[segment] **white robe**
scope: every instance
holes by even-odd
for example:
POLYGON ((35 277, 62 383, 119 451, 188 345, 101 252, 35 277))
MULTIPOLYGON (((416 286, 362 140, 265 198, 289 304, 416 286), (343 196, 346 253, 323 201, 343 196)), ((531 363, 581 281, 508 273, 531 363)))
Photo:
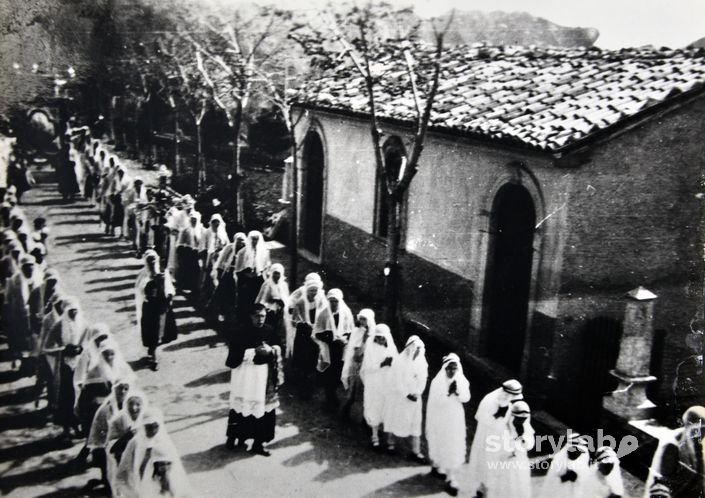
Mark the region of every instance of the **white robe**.
POLYGON ((589 466, 589 456, 586 452, 575 460, 569 460, 567 453, 567 446, 565 446, 555 454, 545 478, 543 487, 539 496, 551 498, 593 498, 585 494, 587 486, 589 482, 590 471, 589 466), (573 481, 564 481, 560 478, 568 471, 572 471, 577 474, 577 478, 573 481))
POLYGON ((431 383, 427 404, 426 417, 426 429, 425 434, 428 445, 429 459, 442 473, 458 469, 465 461, 466 453, 466 432, 465 413, 463 405, 470 400, 470 392, 469 383, 459 368, 453 379, 448 379, 445 369, 441 369, 431 383), (448 395, 449 386, 454 379, 457 386, 457 394, 448 395))
MULTIPOLYGON (((179 481, 179 486, 183 491, 187 486, 186 475, 177 452, 162 424, 158 434, 152 438, 148 438, 141 432, 131 439, 126 448, 119 465, 115 480, 116 486, 114 491, 117 498, 152 498, 159 495, 146 494, 151 487, 149 483, 153 474, 153 462, 157 454, 168 455, 172 462, 172 470, 174 479, 179 481), (144 461, 148 448, 151 448, 151 457, 147 459, 144 474, 140 476, 140 468, 144 461)), ((190 491, 185 490, 175 496, 191 496, 190 491)))
POLYGON ((469 459, 469 474, 471 478, 470 490, 475 493, 485 482, 485 478, 488 470, 487 465, 487 445, 490 437, 497 437, 503 434, 510 416, 511 403, 507 400, 505 405, 500 405, 500 399, 505 397, 505 391, 501 387, 489 393, 482 399, 478 407, 475 417, 477 424, 471 447, 469 459), (500 407, 506 407, 506 413, 501 417, 495 419, 494 415, 500 407))
POLYGON ((612 495, 624 496, 624 487, 619 462, 616 462, 610 473, 606 476, 599 472, 597 463, 590 465, 590 472, 587 480, 585 498, 608 498, 612 495))
MULTIPOLYGON (((531 479, 531 469, 527 452, 533 448, 535 442, 533 429, 528 418, 523 423, 524 430, 523 434, 519 436, 510 416, 497 445, 496 451, 486 451, 487 460, 485 464, 486 470, 486 497, 531 498, 532 494, 531 479)), ((557 495, 549 498, 562 498, 557 495)))
POLYGON ((405 348, 404 352, 394 361, 390 374, 390 392, 385 413, 384 430, 393 434, 398 437, 421 436, 422 432, 422 395, 427 383, 428 373, 428 365, 423 352, 414 360, 408 352, 409 348, 405 348), (410 393, 417 396, 416 401, 412 401, 407 397, 410 393))
POLYGON ((397 358, 398 352, 391 335, 387 334, 387 347, 372 342, 375 334, 371 333, 365 349, 365 354, 361 368, 360 375, 364 385, 364 395, 363 399, 364 417, 369 427, 376 427, 384 422, 386 405, 390 392, 390 378, 391 366, 380 367, 381 363, 388 357, 392 357, 392 366, 397 358))

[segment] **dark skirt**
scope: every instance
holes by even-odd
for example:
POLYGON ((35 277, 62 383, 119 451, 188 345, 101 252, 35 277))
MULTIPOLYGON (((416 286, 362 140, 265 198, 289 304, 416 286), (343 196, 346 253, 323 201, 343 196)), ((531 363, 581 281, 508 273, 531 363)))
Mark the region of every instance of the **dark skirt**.
POLYGON ((75 392, 73 382, 74 372, 64 361, 60 361, 60 380, 58 392, 57 408, 55 420, 60 425, 64 427, 70 427, 78 424, 78 420, 73 411, 75 399, 75 392))
POLYGON ((274 439, 276 420, 276 410, 267 411, 261 418, 256 418, 251 415, 246 417, 230 408, 228 419, 227 434, 227 438, 237 438, 243 441, 249 439, 253 439, 258 442, 268 442, 274 439))
POLYGON ((294 344, 294 354, 292 360, 292 366, 296 369, 304 373, 311 373, 315 371, 318 359, 319 349, 318 345, 311 337, 311 326, 305 323, 299 323, 296 327, 296 332, 294 344))
POLYGON ((142 306, 141 329, 141 336, 143 345, 148 348, 152 348, 173 341, 177 336, 178 332, 172 307, 169 305, 166 311, 162 311, 160 305, 156 305, 149 302, 144 302, 142 306))
POLYGON ((200 281, 200 271, 198 255, 197 251, 190 247, 180 245, 177 249, 177 259, 178 263, 176 280, 180 288, 191 291, 198 290, 198 286, 200 281))
POLYGON ((118 195, 113 195, 111 200, 113 208, 112 209, 111 223, 112 227, 122 227, 124 219, 124 207, 122 203, 121 197, 118 195))
POLYGON ((237 289, 232 270, 228 270, 221 275, 218 282, 218 285, 214 292, 212 299, 212 303, 218 311, 225 312, 233 310, 236 304, 237 289))
POLYGON ((238 312, 241 317, 246 317, 250 312, 254 304, 263 282, 262 277, 256 276, 247 276, 242 272, 238 273, 237 290, 237 302, 238 312))
POLYGON ((106 397, 110 395, 110 383, 91 383, 85 385, 81 390, 78 401, 78 416, 84 432, 89 430, 96 412, 106 397))

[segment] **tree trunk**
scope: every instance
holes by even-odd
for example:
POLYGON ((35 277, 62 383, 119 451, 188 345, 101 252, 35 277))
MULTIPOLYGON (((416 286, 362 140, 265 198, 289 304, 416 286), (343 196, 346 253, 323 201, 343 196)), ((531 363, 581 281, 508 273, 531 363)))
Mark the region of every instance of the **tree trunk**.
POLYGON ((110 96, 108 108, 109 112, 109 140, 112 144, 116 144, 115 121, 115 101, 116 97, 110 96))
POLYGON ((241 195, 241 185, 243 177, 240 159, 240 142, 239 138, 242 124, 242 107, 239 105, 234 114, 232 122, 233 134, 233 171, 231 183, 233 189, 235 210, 234 217, 239 228, 244 227, 244 222, 243 207, 241 195))
POLYGON ((139 133, 139 118, 141 111, 141 107, 142 105, 138 99, 135 106, 134 121, 134 125, 133 130, 135 138, 134 143, 135 150, 134 151, 134 159, 139 162, 140 159, 140 146, 141 148, 139 133))
POLYGON ((290 134, 290 139, 293 146, 292 158, 291 185, 290 227, 289 225, 290 233, 289 247, 290 263, 289 274, 288 279, 295 284, 297 282, 298 260, 298 233, 297 226, 299 206, 298 166, 296 140, 295 132, 291 129, 290 134))
POLYGON ((203 164, 204 160, 202 148, 202 129, 200 121, 196 120, 195 124, 196 128, 196 164, 197 186, 197 193, 200 194, 204 188, 205 182, 205 168, 203 164))
POLYGON ((386 200, 388 207, 387 260, 385 270, 385 284, 384 288, 385 306, 385 318, 387 325, 391 328, 395 341, 399 346, 405 338, 401 337, 403 329, 401 320, 400 303, 401 270, 399 263, 399 257, 401 241, 401 227, 400 223, 401 205, 400 198, 385 192, 386 200))
POLYGON ((179 138, 179 131, 178 110, 175 106, 173 109, 174 117, 174 140, 173 144, 174 148, 174 174, 177 175, 179 174, 180 157, 179 138))
POLYGON ((157 160, 156 147, 156 143, 154 137, 154 107, 153 100, 151 97, 148 101, 148 141, 147 156, 145 157, 145 161, 148 166, 153 165, 157 160))

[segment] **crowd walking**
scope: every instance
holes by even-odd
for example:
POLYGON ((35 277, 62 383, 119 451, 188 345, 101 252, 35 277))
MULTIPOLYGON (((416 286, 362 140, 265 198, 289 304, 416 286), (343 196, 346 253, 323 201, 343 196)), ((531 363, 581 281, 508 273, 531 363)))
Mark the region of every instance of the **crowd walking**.
MULTIPOLYGON (((226 449, 267 457, 272 453, 267 444, 274 440, 281 389, 286 381, 302 400, 323 399, 322 409, 368 427, 370 451, 399 455, 403 446, 410 463, 430 466, 428 479, 453 497, 463 491, 476 498, 515 497, 559 497, 612 498, 624 495, 618 456, 609 448, 590 448, 582 436, 572 435, 553 457, 541 487, 532 484, 530 452, 535 442, 530 409, 518 379, 508 379, 482 399, 474 416, 477 424, 469 449, 467 443, 466 409, 472 394, 460 357, 449 351, 430 382, 425 343, 415 334, 397 344, 389 325, 377 322, 374 309, 351 310, 340 287, 327 290, 320 273, 307 273, 301 286, 291 291, 283 264, 273 261, 262 232, 230 232, 222 215, 214 212, 205 225, 192 197, 175 194, 168 186, 168 169, 159 169, 159 185, 150 188, 99 141, 82 132, 66 142, 63 159, 57 166, 59 193, 68 203, 80 196, 94 203, 104 233, 126 239, 145 265, 133 283, 137 321, 134 334, 143 344, 150 369, 159 370, 160 347, 179 337, 172 301, 182 294, 222 333, 229 345, 225 366, 230 370, 229 410, 223 425, 226 449), (472 479, 468 489, 462 489, 457 475, 466 464, 472 479)), ((2 289, 2 329, 17 368, 36 374, 36 399, 46 394, 54 423, 61 426, 65 441, 86 440, 76 460, 100 469, 94 484, 103 486, 106 494, 118 497, 195 497, 179 455, 165 427, 161 411, 148 400, 107 325, 85 316, 77 299, 68 294, 57 271, 51 268, 49 229, 44 218, 28 223, 13 191, 3 193, 0 274, 2 289)), ((665 466, 656 466, 649 487, 660 493, 667 484, 665 466)), ((700 415, 694 411, 686 417, 689 423, 700 415)))

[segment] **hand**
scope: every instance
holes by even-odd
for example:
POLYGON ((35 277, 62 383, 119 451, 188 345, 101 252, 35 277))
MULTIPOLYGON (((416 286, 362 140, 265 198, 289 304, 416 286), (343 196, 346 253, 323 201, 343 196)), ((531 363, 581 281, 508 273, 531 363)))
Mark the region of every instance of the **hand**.
POLYGON ((449 386, 448 395, 457 394, 457 382, 453 380, 449 386))
POLYGON ((418 400, 418 396, 414 394, 408 394, 407 397, 407 399, 413 402, 416 402, 418 400))
POLYGON ((392 357, 387 357, 380 363, 380 367, 382 368, 385 367, 393 365, 392 364, 392 357))

